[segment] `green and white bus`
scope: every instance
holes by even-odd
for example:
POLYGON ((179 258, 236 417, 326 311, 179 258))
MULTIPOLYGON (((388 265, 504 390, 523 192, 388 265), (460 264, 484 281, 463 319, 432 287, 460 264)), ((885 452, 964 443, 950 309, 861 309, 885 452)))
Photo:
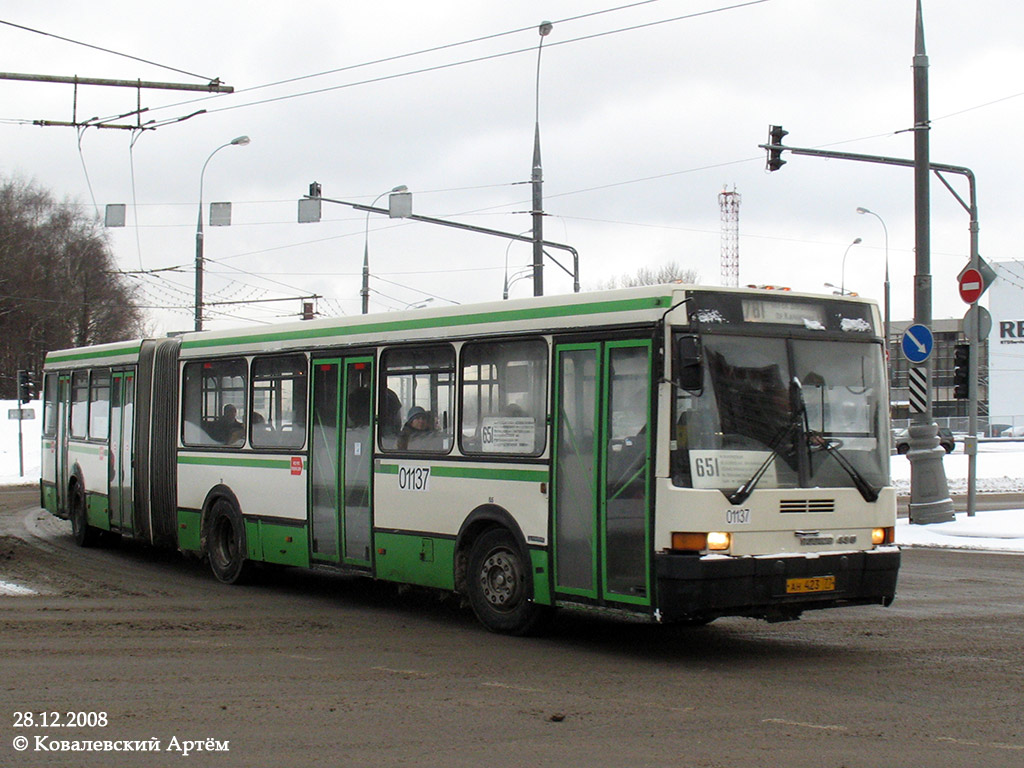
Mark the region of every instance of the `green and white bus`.
POLYGON ((85 547, 119 534, 206 557, 217 579, 235 584, 258 562, 324 569, 459 593, 489 630, 519 634, 537 631, 556 608, 591 608, 666 622, 704 623, 724 615, 793 620, 805 610, 893 601, 900 556, 894 541, 896 498, 889 479, 888 394, 877 306, 862 299, 756 290, 667 285, 180 335, 51 352, 45 366, 41 505, 72 524, 74 538, 85 547))

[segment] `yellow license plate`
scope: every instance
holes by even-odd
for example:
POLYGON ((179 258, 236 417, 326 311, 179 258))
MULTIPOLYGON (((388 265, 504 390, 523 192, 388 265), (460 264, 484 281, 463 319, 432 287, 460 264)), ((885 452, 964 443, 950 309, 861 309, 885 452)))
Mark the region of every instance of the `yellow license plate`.
POLYGON ((835 590, 835 576, 830 575, 808 578, 795 578, 787 579, 786 586, 786 590, 787 594, 797 594, 823 592, 831 591, 835 590))

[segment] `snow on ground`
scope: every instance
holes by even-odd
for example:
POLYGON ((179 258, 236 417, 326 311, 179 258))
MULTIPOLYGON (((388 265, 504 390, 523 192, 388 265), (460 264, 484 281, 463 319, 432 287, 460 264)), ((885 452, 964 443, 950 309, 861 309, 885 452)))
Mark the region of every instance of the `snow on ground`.
MULTIPOLYGON (((904 546, 921 546, 1017 552, 1024 552, 1024 509, 996 511, 979 511, 973 519, 959 513, 955 522, 929 525, 912 525, 905 519, 899 520, 897 528, 897 542, 904 546)), ((0 485, 36 485, 39 479, 41 406, 38 400, 23 407, 34 411, 35 418, 22 421, 22 437, 24 448, 24 474, 19 476, 18 441, 18 420, 7 418, 10 410, 18 407, 17 401, 0 401, 0 485)), ((977 465, 979 493, 1024 492, 1024 442, 984 442, 979 444, 977 465)), ((943 458, 950 492, 954 494, 966 494, 967 460, 962 443, 958 442, 956 450, 943 458)), ((895 455, 891 459, 891 472, 894 485, 901 496, 909 493, 910 465, 905 456, 895 455)))

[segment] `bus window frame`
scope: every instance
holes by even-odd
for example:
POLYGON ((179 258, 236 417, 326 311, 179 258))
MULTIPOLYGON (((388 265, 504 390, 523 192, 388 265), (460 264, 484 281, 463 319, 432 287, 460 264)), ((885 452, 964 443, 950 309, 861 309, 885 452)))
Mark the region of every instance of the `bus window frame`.
POLYGON ((53 438, 57 436, 58 426, 57 414, 58 410, 57 396, 58 390, 58 373, 46 372, 43 378, 43 399, 42 432, 43 437, 53 438))
POLYGON ((308 414, 310 395, 309 358, 303 351, 255 355, 249 360, 247 386, 248 390, 248 403, 246 415, 248 426, 248 442, 250 447, 261 452, 271 452, 278 451, 290 453, 303 450, 308 439, 308 414), (293 395, 301 393, 301 407, 293 408, 294 419, 301 419, 301 439, 297 444, 293 442, 274 444, 254 441, 256 423, 254 422, 257 378, 255 370, 258 365, 288 359, 301 360, 301 372, 288 376, 275 372, 276 376, 259 379, 264 382, 273 381, 279 383, 285 380, 301 383, 293 389, 293 395))
MULTIPOLYGON (((419 345, 397 345, 381 348, 379 359, 377 429, 377 449, 389 455, 444 456, 452 454, 456 444, 457 411, 459 374, 458 368, 459 358, 458 351, 453 343, 443 341, 419 345), (447 427, 439 423, 440 413, 433 414, 437 427, 436 431, 441 437, 442 441, 447 440, 447 447, 435 448, 431 447, 418 449, 398 446, 398 441, 408 418, 407 414, 416 403, 403 403, 399 394, 401 410, 406 416, 402 418, 394 446, 386 446, 383 426, 385 415, 380 413, 388 399, 389 392, 394 392, 388 387, 389 369, 389 356, 413 353, 427 353, 442 349, 448 357, 447 367, 430 368, 413 374, 434 376, 438 373, 448 373, 450 377, 447 386, 450 392, 448 400, 449 415, 447 427)), ((431 400, 441 387, 436 382, 432 382, 431 400)))
POLYGON ((88 441, 93 442, 105 442, 109 441, 110 421, 110 410, 112 383, 111 368, 95 368, 89 370, 89 396, 87 414, 87 423, 88 441), (94 404, 98 402, 105 402, 107 410, 105 426, 101 434, 93 434, 94 404), (106 389, 106 399, 94 400, 94 392, 106 389), (96 379, 105 373, 106 379, 106 385, 102 387, 96 385, 96 379))
MULTIPOLYGON (((458 364, 458 421, 456 434, 461 455, 483 458, 510 459, 514 460, 535 459, 544 456, 548 443, 548 412, 551 387, 551 345, 548 337, 523 335, 514 337, 491 338, 467 341, 460 346, 458 364), (537 399, 534 408, 536 412, 535 435, 541 435, 539 445, 535 436, 534 450, 528 452, 509 452, 485 451, 481 448, 467 448, 464 432, 464 422, 466 413, 465 398, 465 389, 467 385, 465 374, 467 367, 466 357, 467 351, 489 346, 493 347, 505 344, 535 346, 544 352, 540 355, 525 362, 533 362, 542 360, 544 365, 543 376, 539 389, 530 391, 531 396, 537 399)), ((470 365, 478 367, 483 364, 478 362, 470 365)))
MULTIPOLYGON (((203 358, 187 359, 182 362, 180 379, 181 405, 179 432, 179 439, 183 447, 191 449, 236 451, 246 448, 249 418, 248 414, 250 371, 250 358, 244 355, 234 355, 227 357, 203 358), (239 389, 219 387, 207 391, 204 385, 207 377, 201 373, 198 384, 198 422, 190 422, 188 409, 190 391, 188 385, 190 368, 197 367, 201 372, 205 370, 205 366, 233 364, 242 364, 242 384, 239 389), (231 443, 221 442, 207 430, 207 426, 215 424, 220 419, 223 408, 228 403, 235 404, 235 400, 229 399, 225 402, 219 393, 239 391, 243 394, 239 403, 245 410, 240 420, 242 432, 240 441, 231 443), (204 420, 207 392, 217 391, 216 415, 208 422, 204 420), (209 436, 210 442, 194 442, 186 439, 186 423, 192 423, 203 434, 209 436)), ((224 374, 218 374, 222 379, 224 374)))
POLYGON ((69 439, 76 440, 88 440, 89 414, 89 369, 79 369, 72 372, 70 376, 67 430, 69 439), (85 383, 84 387, 85 397, 83 401, 85 414, 81 433, 76 432, 75 414, 76 392, 83 389, 80 385, 76 387, 76 382, 84 377, 85 383))

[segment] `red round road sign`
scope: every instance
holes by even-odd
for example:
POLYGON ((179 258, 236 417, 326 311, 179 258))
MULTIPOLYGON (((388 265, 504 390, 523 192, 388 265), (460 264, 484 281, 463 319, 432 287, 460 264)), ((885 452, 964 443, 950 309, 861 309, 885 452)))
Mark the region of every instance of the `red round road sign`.
POLYGON ((979 299, 983 292, 984 288, 983 278, 978 270, 972 268, 964 271, 959 278, 959 292, 963 301, 969 304, 973 304, 979 299))

